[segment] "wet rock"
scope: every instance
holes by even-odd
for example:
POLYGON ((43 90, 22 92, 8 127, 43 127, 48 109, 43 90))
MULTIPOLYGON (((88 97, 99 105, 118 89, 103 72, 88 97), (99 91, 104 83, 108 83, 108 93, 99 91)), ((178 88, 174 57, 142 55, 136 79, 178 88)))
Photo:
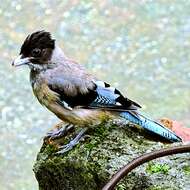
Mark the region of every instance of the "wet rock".
MULTIPOLYGON (((108 180, 118 169, 138 156, 148 152, 166 147, 174 146, 177 144, 169 144, 165 142, 161 142, 157 137, 146 133, 140 129, 129 125, 120 125, 109 122, 92 128, 87 132, 88 136, 82 141, 71 151, 63 155, 59 155, 55 154, 57 150, 57 145, 44 143, 37 157, 34 167, 34 172, 39 185, 39 190, 96 190, 101 189, 108 180)), ((190 189, 190 153, 186 153, 157 159, 141 166, 134 170, 117 185, 117 190, 165 190, 185 190, 190 189)), ((70 137, 75 135, 76 131, 74 131, 65 138, 56 143, 66 143, 70 137)))

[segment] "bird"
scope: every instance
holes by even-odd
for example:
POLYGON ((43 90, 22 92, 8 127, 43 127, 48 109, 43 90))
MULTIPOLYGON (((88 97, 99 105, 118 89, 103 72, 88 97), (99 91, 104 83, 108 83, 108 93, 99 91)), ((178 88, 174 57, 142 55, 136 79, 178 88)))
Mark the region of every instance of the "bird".
POLYGON ((19 56, 11 64, 16 67, 27 65, 30 71, 30 81, 34 94, 40 103, 56 115, 60 119, 68 124, 62 132, 54 134, 51 136, 64 132, 69 125, 80 126, 82 129, 68 144, 61 146, 59 153, 64 153, 72 149, 80 140, 88 129, 89 126, 100 122, 105 119, 112 117, 121 117, 134 124, 140 126, 151 133, 156 134, 172 142, 179 142, 183 140, 169 129, 162 125, 162 124, 142 115, 138 109, 142 107, 138 103, 124 96, 120 91, 109 84, 99 79, 87 71, 84 66, 66 56, 64 52, 52 37, 51 33, 44 30, 36 31, 28 35, 21 47, 19 56))

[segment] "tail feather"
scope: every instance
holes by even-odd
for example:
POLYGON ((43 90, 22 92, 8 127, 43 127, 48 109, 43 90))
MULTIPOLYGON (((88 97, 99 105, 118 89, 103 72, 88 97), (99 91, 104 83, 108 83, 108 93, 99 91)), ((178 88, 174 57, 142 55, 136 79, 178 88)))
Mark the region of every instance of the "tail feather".
POLYGON ((121 115, 120 116, 135 124, 136 124, 142 127, 148 131, 152 132, 172 142, 179 142, 183 140, 179 137, 173 132, 159 123, 147 118, 144 116, 140 114, 136 113, 135 114, 130 112, 123 112, 119 114, 121 115))

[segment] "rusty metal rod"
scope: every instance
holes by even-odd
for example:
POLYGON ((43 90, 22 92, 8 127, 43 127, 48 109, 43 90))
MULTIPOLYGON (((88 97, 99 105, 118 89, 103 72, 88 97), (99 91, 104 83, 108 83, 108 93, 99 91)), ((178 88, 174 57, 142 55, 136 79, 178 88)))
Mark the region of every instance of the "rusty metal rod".
POLYGON ((182 153, 190 152, 190 144, 186 145, 182 145, 174 147, 166 148, 160 150, 154 151, 150 153, 147 153, 133 160, 128 164, 122 167, 110 180, 103 188, 102 190, 113 190, 117 183, 132 170, 140 165, 152 160, 158 158, 170 155, 182 153))

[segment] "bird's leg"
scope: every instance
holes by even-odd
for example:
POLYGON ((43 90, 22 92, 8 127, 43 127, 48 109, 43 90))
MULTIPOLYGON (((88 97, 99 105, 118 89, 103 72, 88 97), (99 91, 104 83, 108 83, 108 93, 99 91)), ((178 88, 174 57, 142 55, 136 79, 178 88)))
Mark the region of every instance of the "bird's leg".
POLYGON ((61 150, 56 153, 57 154, 62 154, 67 152, 73 148, 73 147, 77 145, 83 136, 84 134, 87 130, 87 128, 83 128, 77 135, 76 137, 67 144, 60 147, 61 150))
POLYGON ((65 124, 64 122, 60 122, 60 123, 56 125, 53 129, 54 130, 49 131, 44 138, 44 140, 47 140, 48 138, 48 141, 54 140, 55 139, 60 138, 64 136, 71 130, 74 128, 74 125, 70 124, 65 124))

